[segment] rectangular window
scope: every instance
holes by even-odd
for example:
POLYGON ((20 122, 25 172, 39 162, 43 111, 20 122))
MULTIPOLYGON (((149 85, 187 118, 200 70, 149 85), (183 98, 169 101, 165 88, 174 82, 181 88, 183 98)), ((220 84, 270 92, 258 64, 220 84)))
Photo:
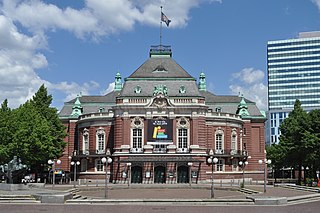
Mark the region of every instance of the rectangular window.
POLYGON ((223 149, 222 146, 222 135, 221 134, 217 134, 216 137, 216 150, 222 150, 223 149))
POLYGON ((86 159, 82 159, 81 162, 80 166, 81 165, 80 171, 82 172, 86 172, 87 170, 87 160, 86 159))
POLYGON ((133 140, 132 148, 142 148, 142 129, 133 129, 132 132, 133 130, 132 135, 132 142, 133 140))
POLYGON ((231 148, 232 150, 236 150, 236 135, 232 135, 231 142, 231 148))
POLYGON ((184 129, 180 128, 182 129, 178 129, 178 148, 187 148, 188 146, 188 129, 184 129))
POLYGON ((104 139, 104 134, 98 134, 98 150, 104 150, 105 145, 103 144, 105 144, 104 139))
POLYGON ((232 171, 238 171, 238 161, 235 159, 233 159, 232 162, 232 171))
POLYGON ((88 153, 89 149, 89 135, 87 134, 85 135, 83 135, 83 154, 90 154, 88 153))
POLYGON ((96 171, 104 171, 104 166, 101 160, 96 160, 96 171))
POLYGON ((224 170, 224 160, 218 160, 216 167, 216 171, 219 172, 225 171, 224 170))

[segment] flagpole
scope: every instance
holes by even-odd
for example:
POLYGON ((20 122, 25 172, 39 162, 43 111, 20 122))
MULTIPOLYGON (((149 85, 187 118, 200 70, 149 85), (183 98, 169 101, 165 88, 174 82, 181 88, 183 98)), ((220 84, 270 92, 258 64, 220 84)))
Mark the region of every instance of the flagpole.
POLYGON ((160 6, 161 10, 160 17, 160 48, 162 48, 162 6, 160 6))

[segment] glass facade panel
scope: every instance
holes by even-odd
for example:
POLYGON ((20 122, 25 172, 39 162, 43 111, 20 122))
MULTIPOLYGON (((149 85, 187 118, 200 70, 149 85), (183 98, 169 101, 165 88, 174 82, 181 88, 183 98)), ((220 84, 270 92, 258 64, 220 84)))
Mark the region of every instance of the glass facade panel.
POLYGON ((299 99, 304 109, 309 107, 320 108, 320 37, 309 37, 307 38, 301 38, 276 41, 269 41, 267 46, 268 76, 268 106, 270 115, 269 124, 269 139, 271 143, 279 143, 280 126, 288 114, 293 108, 295 101, 299 99))

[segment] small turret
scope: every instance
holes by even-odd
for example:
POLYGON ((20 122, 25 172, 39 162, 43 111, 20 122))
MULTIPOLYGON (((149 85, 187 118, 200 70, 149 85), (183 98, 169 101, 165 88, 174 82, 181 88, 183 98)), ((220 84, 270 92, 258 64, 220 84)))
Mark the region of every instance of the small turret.
POLYGON ((121 76, 119 72, 117 72, 115 78, 115 84, 114 91, 121 91, 122 89, 122 85, 121 76))
POLYGON ((202 71, 200 74, 198 87, 199 89, 199 91, 206 91, 206 82, 205 75, 202 71))
POLYGON ((72 117, 80 117, 78 116, 82 115, 82 109, 83 109, 81 105, 80 99, 78 99, 82 96, 78 95, 77 96, 76 100, 72 108, 71 118, 72 117))
POLYGON ((245 101, 243 94, 241 96, 241 100, 238 106, 237 113, 238 114, 241 116, 247 116, 249 115, 247 103, 245 101))

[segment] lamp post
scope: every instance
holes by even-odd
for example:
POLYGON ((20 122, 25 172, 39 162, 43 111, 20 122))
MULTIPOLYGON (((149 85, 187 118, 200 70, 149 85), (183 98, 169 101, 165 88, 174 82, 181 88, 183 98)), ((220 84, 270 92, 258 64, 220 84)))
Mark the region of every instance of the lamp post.
POLYGON ((105 177, 105 197, 107 200, 108 196, 108 164, 112 163, 112 158, 108 157, 106 157, 108 158, 104 157, 101 159, 102 163, 106 163, 106 165, 105 170, 106 168, 105 177))
POLYGON ((71 165, 75 166, 74 167, 74 188, 76 188, 76 177, 77 171, 76 173, 77 167, 77 166, 81 164, 80 163, 78 160, 77 162, 71 161, 71 165))
POLYGON ((130 173, 130 168, 132 164, 130 163, 131 162, 127 163, 127 168, 128 182, 128 188, 130 185, 130 180, 131 182, 130 177, 131 174, 130 173))
POLYGON ((266 193, 266 185, 267 179, 266 175, 267 171, 267 165, 270 164, 271 164, 271 160, 269 159, 270 160, 264 159, 264 162, 263 160, 259 160, 258 163, 262 165, 263 163, 264 165, 264 193, 266 193))
POLYGON ((215 165, 218 161, 219 160, 215 157, 214 159, 214 157, 213 153, 214 155, 212 148, 209 152, 209 158, 207 160, 208 164, 211 164, 212 165, 212 169, 211 173, 212 171, 211 182, 211 198, 214 198, 214 163, 215 165))
POLYGON ((192 175, 191 174, 192 170, 191 170, 193 163, 192 162, 188 162, 189 170, 189 185, 191 189, 192 179, 192 175))
POLYGON ((53 160, 49 159, 48 162, 49 165, 52 165, 52 170, 53 176, 52 181, 53 179, 52 185, 52 189, 54 189, 55 181, 55 164, 59 164, 57 165, 61 164, 61 160, 57 159, 59 160, 53 160))
POLYGON ((243 180, 241 188, 244 188, 245 180, 244 174, 245 170, 245 168, 248 164, 248 159, 252 158, 250 157, 252 156, 248 156, 241 161, 239 161, 239 165, 242 169, 243 176, 242 174, 243 178, 243 180))

